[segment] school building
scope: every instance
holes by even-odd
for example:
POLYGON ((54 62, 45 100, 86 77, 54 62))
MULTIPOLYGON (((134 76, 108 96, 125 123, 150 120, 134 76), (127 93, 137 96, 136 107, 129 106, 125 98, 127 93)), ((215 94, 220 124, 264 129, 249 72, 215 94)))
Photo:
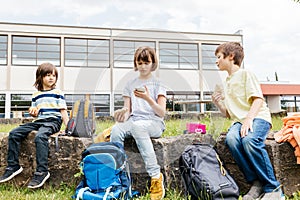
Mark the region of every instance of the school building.
MULTIPOLYGON (((133 71, 133 56, 136 48, 140 46, 149 46, 155 48, 159 62, 159 68, 153 73, 162 80, 167 90, 167 111, 192 112, 198 112, 213 111, 217 109, 211 102, 211 94, 217 84, 221 84, 226 76, 226 72, 220 72, 215 64, 215 59, 214 51, 219 44, 229 41, 243 42, 243 37, 240 31, 230 34, 201 33, 191 32, 178 32, 163 30, 144 30, 90 27, 45 25, 37 24, 0 23, 0 118, 25 117, 29 116, 27 110, 31 103, 31 95, 36 90, 33 86, 35 79, 35 72, 38 65, 44 62, 50 62, 58 67, 59 74, 57 86, 64 92, 69 110, 75 101, 81 98, 86 94, 90 94, 95 107, 96 116, 107 116, 112 115, 114 111, 122 106, 122 91, 127 81, 139 74, 133 71)), ((273 109, 278 110, 278 104, 282 103, 283 94, 269 94, 266 98, 273 109)), ((295 101, 298 94, 292 93, 286 95, 294 95, 295 101)))

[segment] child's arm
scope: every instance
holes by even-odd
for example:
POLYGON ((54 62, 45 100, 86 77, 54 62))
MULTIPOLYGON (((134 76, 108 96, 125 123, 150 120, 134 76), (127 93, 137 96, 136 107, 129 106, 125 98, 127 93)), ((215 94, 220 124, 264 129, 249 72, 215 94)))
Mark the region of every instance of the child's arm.
POLYGON ((218 92, 214 92, 212 95, 212 100, 214 104, 218 107, 221 113, 224 117, 226 117, 230 118, 230 117, 226 108, 224 104, 223 99, 224 97, 218 92))
POLYGON ((153 99, 150 100, 150 102, 152 102, 152 104, 148 102, 156 114, 161 117, 164 117, 166 112, 166 97, 162 95, 159 95, 157 100, 157 104, 153 99), (153 102, 151 101, 152 100, 153 100, 153 102))
POLYGON ((61 113, 63 122, 66 127, 67 127, 68 121, 69 121, 69 117, 66 109, 61 109, 60 112, 61 113))
POLYGON ((253 131, 253 126, 252 128, 253 123, 253 119, 255 118, 259 111, 262 105, 264 100, 258 97, 252 97, 253 99, 253 101, 249 111, 245 119, 242 123, 241 132, 241 137, 245 137, 248 133, 249 129, 251 131, 253 131))
POLYGON ((115 111, 114 116, 116 122, 122 122, 126 121, 129 117, 129 115, 131 111, 131 99, 128 97, 124 97, 124 104, 123 108, 119 109, 115 111))
POLYGON ((166 97, 162 95, 159 95, 157 101, 157 102, 153 99, 150 97, 149 92, 147 87, 145 85, 145 92, 134 91, 135 96, 143 99, 148 102, 148 103, 154 111, 159 117, 164 117, 166 112, 166 97))

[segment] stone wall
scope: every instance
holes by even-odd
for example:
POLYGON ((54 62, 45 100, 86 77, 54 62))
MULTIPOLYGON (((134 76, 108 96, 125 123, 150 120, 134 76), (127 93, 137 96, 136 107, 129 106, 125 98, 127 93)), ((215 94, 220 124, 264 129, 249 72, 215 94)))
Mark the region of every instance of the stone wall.
MULTIPOLYGON (((225 135, 221 134, 217 141, 213 140, 209 134, 186 134, 180 136, 156 139, 152 140, 157 156, 159 164, 161 165, 163 174, 165 175, 165 183, 168 188, 173 188, 182 189, 178 159, 186 146, 190 144, 196 139, 204 143, 216 144, 216 147, 228 170, 235 179, 240 187, 241 192, 246 192, 250 186, 246 183, 242 174, 238 168, 224 144, 225 135)), ((73 186, 78 183, 80 179, 73 176, 79 172, 78 167, 81 157, 81 152, 91 143, 91 139, 61 136, 57 138, 54 135, 49 138, 50 151, 49 156, 49 168, 51 176, 45 187, 50 185, 56 187, 62 184, 73 186), (57 149, 56 140, 58 138, 59 149, 57 149)), ((274 141, 271 133, 266 142, 266 147, 270 156, 277 178, 282 184, 285 193, 290 196, 292 193, 300 190, 300 165, 296 165, 293 149, 288 143, 278 144, 274 141)), ((125 141, 125 147, 129 160, 133 182, 133 188, 145 193, 150 186, 150 180, 144 168, 144 164, 133 139, 129 139, 125 141)), ((20 157, 20 163, 23 167, 24 171, 11 181, 16 185, 22 186, 26 187, 35 169, 35 146, 33 140, 34 132, 22 143, 20 157)), ((6 164, 7 140, 7 134, 0 134, 0 174, 4 172, 6 164)))
MULTIPOLYGON (((267 138, 266 142, 265 142, 268 153, 272 163, 277 180, 281 183, 285 194, 291 196, 295 192, 300 190, 300 165, 297 165, 293 147, 289 143, 285 143, 279 144, 274 140, 273 133, 270 133, 267 138)), ((218 139, 216 146, 220 155, 230 172, 237 182, 240 188, 241 192, 246 192, 251 186, 245 182, 244 177, 234 161, 228 149, 224 144, 225 139, 225 135, 223 133, 218 139)))
MULTIPOLYGON (((62 184, 73 185, 77 183, 79 179, 74 177, 75 174, 78 173, 78 165, 81 158, 81 153, 87 146, 91 144, 91 140, 86 138, 82 138, 66 137, 67 136, 57 138, 57 144, 59 145, 59 149, 57 149, 56 141, 56 135, 52 135, 54 136, 49 137, 49 157, 48 161, 50 174, 51 175, 49 181, 52 186, 56 187, 62 184)), ((35 156, 35 146, 34 139, 35 131, 29 134, 27 139, 22 143, 19 158, 20 164, 24 169, 22 173, 12 180, 15 185, 23 186, 27 187, 27 185, 36 169, 35 156)), ((1 175, 3 174, 6 166, 7 147, 8 141, 8 136, 6 135, 0 139, 0 171, 1 175)))

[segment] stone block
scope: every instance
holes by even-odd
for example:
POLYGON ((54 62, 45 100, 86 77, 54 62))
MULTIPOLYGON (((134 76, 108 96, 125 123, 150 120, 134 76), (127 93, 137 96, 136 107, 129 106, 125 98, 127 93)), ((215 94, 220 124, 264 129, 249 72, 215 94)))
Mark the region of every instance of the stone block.
MULTIPOLYGON (((79 172, 79 163, 81 159, 81 153, 86 147, 92 143, 91 139, 83 138, 78 138, 63 136, 57 137, 57 144, 59 145, 59 149, 57 149, 56 140, 56 134, 49 137, 49 153, 48 164, 50 175, 51 175, 46 185, 50 185, 54 187, 60 186, 62 184, 73 186, 79 182, 79 179, 74 177, 75 174, 79 172)), ((22 186, 26 186, 31 179, 36 168, 35 153, 36 152, 34 140, 35 132, 33 132, 28 135, 28 137, 22 142, 20 151, 19 158, 20 165, 24 168, 23 172, 12 180, 15 185, 22 186)), ((0 172, 1 176, 4 173, 6 165, 7 165, 6 160, 8 144, 8 136, 6 136, 1 138, 0 153, 0 172)))
MULTIPOLYGON (((281 183, 284 193, 289 196, 293 195, 294 192, 300 191, 300 166, 296 162, 296 158, 294 154, 294 150, 292 146, 288 143, 283 143, 279 144, 275 141, 273 136, 275 132, 270 132, 265 143, 266 145, 266 149, 269 155, 277 180, 281 183)), ((246 192, 250 189, 250 185, 246 182, 243 173, 239 169, 236 164, 228 149, 225 145, 225 140, 226 134, 224 133, 218 138, 216 147, 228 170, 234 178, 238 184, 242 193, 246 192)))
POLYGON ((288 142, 279 144, 272 138, 270 138, 266 140, 266 147, 268 151, 270 158, 274 168, 275 174, 279 182, 282 184, 284 193, 289 196, 290 196, 295 192, 300 191, 300 165, 296 163, 296 158, 294 153, 294 149, 288 142))
MULTIPOLYGON (((207 134, 185 134, 183 135, 156 139, 152 139, 152 141, 159 165, 161 166, 161 171, 164 175, 165 181, 165 186, 173 188, 182 188, 181 179, 179 169, 179 158, 181 154, 184 150, 187 145, 192 144, 193 140, 199 140, 197 141, 213 144, 215 142, 211 136, 207 134)), ((129 160, 132 179, 133 179, 133 188, 143 193, 147 191, 150 187, 150 178, 146 172, 144 163, 135 143, 134 139, 126 139, 125 142, 125 150, 129 160)))

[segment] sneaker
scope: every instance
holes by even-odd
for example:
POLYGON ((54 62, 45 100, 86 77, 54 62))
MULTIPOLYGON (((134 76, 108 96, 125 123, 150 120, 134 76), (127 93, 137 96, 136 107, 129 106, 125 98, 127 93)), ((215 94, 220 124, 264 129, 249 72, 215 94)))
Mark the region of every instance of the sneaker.
POLYGON ((50 173, 48 172, 35 172, 33 177, 29 184, 28 183, 28 188, 34 189, 43 186, 43 185, 50 176, 50 173))
POLYGON ((159 200, 163 199, 163 198, 165 195, 164 181, 162 173, 160 173, 160 177, 158 178, 151 178, 150 196, 150 199, 153 200, 159 200))
POLYGON ((254 181, 252 186, 248 192, 247 194, 242 197, 242 200, 255 200, 260 197, 263 192, 262 184, 257 180, 255 181, 254 181))
POLYGON ((14 167, 7 167, 4 174, 2 174, 4 175, 0 177, 0 183, 2 183, 10 180, 14 177, 19 174, 23 171, 23 168, 21 166, 18 166, 14 167))
POLYGON ((281 189, 276 190, 278 191, 269 192, 264 194, 264 196, 259 200, 285 200, 285 197, 281 189))

